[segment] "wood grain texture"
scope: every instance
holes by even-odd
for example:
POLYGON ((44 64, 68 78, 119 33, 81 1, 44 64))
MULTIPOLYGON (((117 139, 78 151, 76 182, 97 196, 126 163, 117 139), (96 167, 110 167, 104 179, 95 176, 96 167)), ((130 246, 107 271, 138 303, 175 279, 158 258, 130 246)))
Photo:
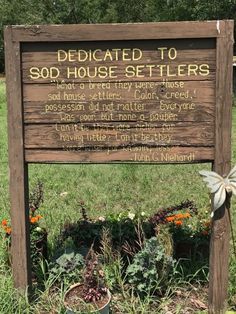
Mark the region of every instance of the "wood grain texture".
MULTIPOLYGON (((223 176, 226 176, 230 170, 231 158, 231 141, 232 99, 232 69, 233 47, 233 22, 225 21, 220 29, 222 37, 217 39, 217 65, 216 88, 216 131, 215 154, 213 170, 223 176)), ((228 269, 229 265, 230 227, 228 211, 230 208, 229 195, 225 203, 216 213, 213 219, 213 221, 210 250, 210 271, 209 294, 209 314, 220 314, 225 313, 227 306, 228 269)))
POLYGON ((80 151, 46 150, 48 149, 43 150, 25 149, 25 155, 26 161, 32 163, 109 163, 119 163, 123 162, 140 163, 168 164, 175 163, 186 163, 211 162, 214 158, 214 147, 202 147, 197 150, 193 147, 173 147, 166 149, 154 147, 149 148, 141 147, 137 147, 130 151, 131 147, 128 148, 117 148, 117 150, 105 151, 80 151), (149 152, 150 148, 151 152, 149 152))
POLYGON ((11 29, 6 29, 5 34, 6 78, 7 88, 8 120, 8 140, 10 183, 11 218, 12 233, 11 238, 11 248, 14 285, 24 294, 27 287, 31 288, 31 268, 30 255, 29 220, 28 195, 28 181, 27 166, 24 159, 23 130, 22 101, 20 66, 20 44, 12 42, 12 33, 11 29))
MULTIPOLYGON (((129 92, 128 90, 119 88, 115 88, 115 83, 110 83, 110 89, 106 88, 106 84, 102 87, 101 83, 98 88, 96 84, 93 89, 93 84, 85 83, 83 89, 81 89, 79 84, 75 84, 75 89, 71 90, 67 89, 57 89, 57 86, 55 82, 48 84, 23 84, 23 97, 24 103, 31 102, 35 102, 39 103, 48 101, 48 94, 56 94, 60 91, 62 94, 61 100, 65 100, 69 103, 71 102, 75 102, 75 100, 67 100, 63 97, 63 93, 68 94, 77 94, 84 95, 84 99, 77 99, 83 102, 85 101, 100 100, 89 95, 97 94, 104 91, 110 91, 119 93, 119 98, 120 102, 127 102, 133 100, 146 102, 149 102, 149 99, 144 99, 134 98, 134 91, 139 89, 140 93, 147 91, 148 93, 155 92, 160 99, 165 99, 166 93, 177 92, 183 92, 189 90, 190 98, 188 99, 208 104, 214 102, 215 98, 215 81, 200 81, 196 82, 191 80, 184 82, 183 88, 177 87, 164 87, 163 92, 161 87, 165 86, 162 81, 155 82, 151 81, 150 84, 153 82, 153 88, 145 85, 149 83, 141 81, 134 82, 133 81, 129 92), (196 94, 194 94, 194 90, 196 90, 196 94)), ((182 101, 188 100, 183 96, 182 101)), ((177 98, 172 98, 173 102, 177 100, 177 98)), ((122 81, 118 82, 122 84, 122 81)), ((170 97, 168 101, 171 101, 170 97)), ((105 101, 102 98, 101 101, 105 101)), ((49 101, 52 103, 53 101, 49 101)))
MULTIPOLYGON (((133 115, 132 121, 138 121, 141 114, 146 117, 146 123, 153 119, 155 120, 155 115, 161 115, 167 113, 172 113, 175 121, 185 121, 187 122, 204 121, 208 122, 213 121, 215 116, 213 103, 205 103, 203 107, 201 102, 181 102, 177 101, 171 102, 167 102, 167 105, 173 105, 174 110, 167 111, 159 109, 159 104, 155 102, 145 101, 145 106, 143 110, 137 111, 128 110, 134 102, 126 102, 127 106, 122 111, 114 110, 110 112, 105 110, 103 111, 91 110, 88 108, 88 104, 74 103, 67 103, 61 104, 61 102, 53 102, 53 104, 32 102, 25 103, 24 110, 25 124, 52 123, 65 123, 62 119, 65 114, 72 114, 74 123, 100 123, 105 121, 106 114, 112 114, 113 123, 119 121, 121 114, 124 117, 123 122, 128 122, 129 120, 124 118, 127 116, 133 115), (193 105, 195 109, 189 110, 181 110, 178 106, 182 104, 193 105), (75 109, 79 107, 79 111, 75 109)), ((120 102, 113 101, 114 109, 119 106, 120 102)), ((103 101, 102 105, 109 105, 112 101, 103 101)), ((159 124, 165 122, 161 117, 159 120, 159 124)), ((142 107, 143 102, 139 103, 142 107)), ((97 102, 94 103, 96 106, 97 102)))
POLYGON ((24 26, 13 26, 13 41, 23 41, 27 42, 44 41, 100 41, 113 39, 114 40, 157 39, 184 38, 214 38, 223 36, 218 30, 222 27, 225 21, 205 21, 197 22, 195 21, 191 22, 172 22, 150 23, 118 24, 93 24, 87 25, 46 25, 24 26))
MULTIPOLYGON (((87 42, 79 43, 57 43, 57 45, 51 45, 50 43, 44 44, 44 51, 39 45, 39 51, 30 51, 22 52, 22 65, 24 70, 32 66, 46 66, 59 64, 68 66, 74 63, 86 66, 99 64, 108 66, 114 64, 119 65, 123 62, 128 64, 132 61, 132 64, 138 64, 142 62, 163 62, 167 63, 168 55, 166 49, 164 52, 164 60, 161 59, 161 53, 158 49, 165 44, 165 47, 169 49, 173 47, 177 50, 177 57, 173 60, 168 60, 171 62, 177 62, 179 63, 184 60, 190 62, 195 62, 202 63, 213 62, 216 60, 215 45, 211 44, 210 47, 200 47, 206 42, 202 39, 198 40, 199 46, 192 40, 188 43, 183 41, 180 46, 177 40, 165 41, 164 43, 160 40, 148 41, 147 43, 143 41, 133 41, 132 45, 128 42, 123 41, 121 42, 111 41, 99 43, 100 42, 91 42, 89 46, 87 42), (141 58, 137 60, 122 60, 122 53, 121 51, 123 48, 131 50, 127 54, 127 59, 131 59, 132 55, 131 51, 135 48, 141 50, 142 54, 141 58), (89 55, 85 61, 82 60, 86 57, 85 52, 81 52, 81 62, 79 59, 78 50, 84 50, 88 52, 99 49, 95 56, 100 60, 98 61, 92 59, 91 61, 89 55), (61 56, 62 60, 65 59, 65 61, 58 61, 58 55, 57 51, 62 49, 64 51, 61 56), (114 60, 111 61, 109 56, 105 57, 105 53, 107 49, 109 49, 114 60), (68 51, 70 50, 73 52, 71 56, 73 61, 69 61, 68 51), (111 51, 113 49, 121 49, 116 53, 111 51)), ((35 49, 35 46, 32 42, 27 50, 35 49)))
POLYGON ((155 127, 155 125, 150 129, 132 127, 122 130, 118 129, 114 129, 114 123, 112 129, 100 128, 97 130, 89 129, 84 131, 79 129, 79 125, 77 131, 71 130, 66 128, 72 125, 62 125, 58 126, 53 124, 48 124, 44 125, 40 124, 34 125, 25 125, 25 148, 62 148, 67 145, 77 145, 80 147, 91 147, 95 146, 104 147, 129 145, 131 146, 148 145, 159 146, 157 145, 174 146, 214 146, 214 139, 213 124, 208 122, 201 123, 183 122, 177 122, 174 126, 172 131, 163 132, 162 127, 155 127), (67 139, 69 137, 72 139, 67 139))
MULTIPOLYGON (((204 80, 207 81, 215 79, 215 67, 210 63, 209 68, 210 74, 205 76, 199 75, 199 70, 197 70, 196 75, 188 74, 188 68, 193 66, 188 64, 184 65, 184 71, 182 72, 186 76, 178 76, 177 64, 170 64, 163 68, 163 64, 159 65, 155 65, 155 67, 150 70, 149 66, 152 66, 152 64, 143 64, 139 66, 142 68, 131 65, 120 67, 117 66, 116 68, 110 67, 110 69, 98 66, 97 68, 93 67, 88 69, 89 68, 81 66, 59 67, 60 74, 57 76, 55 68, 53 70, 55 74, 55 78, 59 80, 63 80, 68 83, 73 81, 76 83, 88 82, 92 80, 94 82, 113 82, 118 81, 133 82, 139 80, 148 82, 153 81, 160 81, 166 79, 170 81, 200 81, 204 80), (136 76, 137 71, 140 71, 139 77, 136 76), (129 77, 125 75, 131 75, 129 77), (150 71, 152 72, 150 75, 150 71)), ((28 69, 23 72, 23 79, 24 83, 33 84, 38 83, 47 84, 54 80, 49 77, 45 79, 40 78, 36 80, 29 79, 29 73, 28 69)), ((44 71, 43 68, 39 68, 39 71, 44 71)))
POLYGON ((161 82, 154 83, 154 88, 146 87, 136 88, 136 84, 141 85, 146 82, 135 82, 131 87, 129 91, 122 89, 115 89, 114 83, 110 83, 109 89, 89 89, 90 84, 86 84, 82 91, 77 84, 74 90, 58 90, 55 85, 35 84, 33 85, 25 84, 23 89, 24 97, 24 123, 62 123, 61 116, 66 113, 74 115, 74 121, 77 122, 81 121, 86 122, 90 120, 84 121, 86 115, 95 115, 91 117, 97 121, 101 120, 101 113, 112 113, 114 122, 119 119, 119 113, 128 114, 133 113, 137 115, 137 120, 141 113, 148 118, 152 114, 170 112, 177 115, 177 120, 182 121, 213 121, 215 114, 215 95, 214 82, 202 81, 197 82, 190 81, 186 81, 183 88, 167 88, 163 93, 161 82), (107 92, 116 95, 121 100, 98 100, 98 93, 107 92), (184 97, 180 98, 172 97, 176 92, 182 93, 184 97), (96 106, 99 102, 99 109, 93 110, 90 106, 92 102, 96 106), (140 99, 143 95, 153 95, 152 99, 140 99), (47 100, 54 95, 59 96, 60 100, 47 100), (138 104, 140 109, 131 111, 133 104, 138 104), (105 108, 109 108, 109 104, 113 104, 111 112, 105 108), (192 109, 185 109, 192 105, 192 109), (185 103, 186 107, 183 107, 185 103))
MULTIPOLYGON (((104 77, 104 67, 108 68, 112 67, 112 75, 108 75, 104 80, 109 81, 119 80, 132 81, 136 80, 138 75, 139 79, 150 80, 159 80, 164 77, 168 76, 169 80, 209 80, 215 78, 215 42, 210 41, 209 48, 205 39, 199 40, 195 42, 186 40, 186 42, 177 40, 165 41, 134 41, 132 43, 124 41, 110 41, 90 43, 82 42, 84 43, 59 44, 55 45, 45 44, 39 47, 39 51, 25 52, 22 53, 22 59, 23 79, 24 83, 49 83, 51 79, 42 78, 36 79, 32 79, 30 69, 36 67, 40 69, 54 67, 60 69, 60 74, 56 79, 64 79, 67 81, 74 79, 79 82, 92 80, 95 81, 103 81, 99 76, 100 67, 104 77), (169 48, 176 49, 176 55, 174 59, 170 59, 167 52, 169 48), (60 57, 58 58, 57 50, 64 51, 60 57), (206 75, 206 65, 211 74, 206 75), (137 66, 137 75, 132 76, 137 66), (158 49, 164 46, 165 50, 162 52, 158 49), (138 48, 138 53, 132 53, 133 49, 137 51, 138 48), (92 53, 98 51, 94 57, 92 53), (109 55, 105 56, 108 49, 109 55), (75 75, 74 72, 75 67, 77 71, 75 75), (121 53, 124 49, 126 54, 121 53), (195 70, 197 65, 199 68, 195 70), (197 46, 196 42, 200 43, 197 46), (181 65, 179 70, 178 65, 181 65)), ((33 43, 28 49, 35 49, 33 43)))

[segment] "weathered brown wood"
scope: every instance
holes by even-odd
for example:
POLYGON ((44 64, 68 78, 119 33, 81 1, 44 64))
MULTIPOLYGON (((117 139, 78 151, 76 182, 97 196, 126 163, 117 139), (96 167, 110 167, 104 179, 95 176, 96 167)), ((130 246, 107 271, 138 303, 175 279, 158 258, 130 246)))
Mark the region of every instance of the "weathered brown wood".
MULTIPOLYGON (((67 68, 62 67, 60 75, 56 78, 60 80, 64 80, 67 84, 73 81, 76 83, 80 83, 92 81, 97 82, 106 82, 110 81, 113 82, 121 80, 125 82, 132 82, 137 81, 137 77, 135 77, 135 73, 139 70, 133 66, 128 66, 127 70, 130 73, 131 77, 124 76, 124 71, 117 69, 114 77, 109 76, 109 71, 113 71, 113 69, 98 69, 90 68, 91 76, 87 76, 87 68, 82 67, 83 69, 79 67, 74 66, 67 68), (99 77, 94 77, 96 71, 103 72, 106 77, 103 78, 99 77), (82 73, 82 79, 79 77, 78 72, 82 73), (70 71, 69 78, 67 78, 67 71, 70 71)), ((146 67, 150 65, 142 65, 141 73, 138 79, 146 82, 153 81, 160 81, 166 79, 170 81, 189 81, 187 80, 196 81, 201 81, 203 80, 207 81, 215 79, 215 69, 211 67, 209 68, 210 74, 206 76, 196 75, 185 76, 177 77, 177 68, 173 67, 169 64, 169 68, 160 69, 159 64, 156 69, 152 70, 152 76, 149 76, 150 70, 146 67), (168 70, 171 76, 167 75, 168 70), (163 71, 161 76, 161 71, 163 71)), ((43 79, 39 78, 36 82, 30 79, 24 74, 24 78, 23 76, 24 83, 31 84, 39 83, 43 84, 47 84, 54 79, 43 79)), ((186 74, 187 70, 188 65, 186 65, 186 74)))
POLYGON ((21 89, 20 60, 20 44, 12 42, 12 32, 11 28, 6 28, 5 33, 6 72, 7 92, 8 114, 8 135, 9 147, 8 145, 9 157, 10 185, 11 217, 12 232, 11 239, 11 248, 14 283, 15 287, 20 289, 21 293, 25 293, 26 287, 31 287, 31 274, 30 251, 29 224, 28 199, 28 183, 27 166, 24 159, 23 132, 22 96, 21 89))
MULTIPOLYGON (((90 77, 83 73, 87 73, 87 68, 80 69, 80 67, 75 66, 67 68, 61 68, 61 73, 56 79, 63 80, 67 83, 73 82, 78 83, 88 82, 92 80, 95 82, 106 82, 110 81, 113 82, 121 80, 125 82, 132 82, 137 81, 137 77, 134 76, 137 70, 138 69, 132 66, 128 66, 127 71, 133 76, 129 77, 124 76, 124 71, 118 69, 114 77, 110 77, 108 73, 111 70, 103 69, 98 69, 90 68, 91 73, 92 73, 90 77), (105 78, 95 77, 94 76, 95 71, 104 71, 105 78), (81 71, 82 75, 86 75, 82 79, 77 75, 78 71, 81 71), (66 78, 67 71, 70 71, 70 78, 66 78)), ((173 68, 170 64, 168 69, 164 68, 162 76, 160 71, 162 71, 159 67, 155 69, 157 70, 152 70, 152 76, 149 76, 149 69, 146 67, 149 65, 142 65, 143 68, 139 78, 138 79, 146 82, 153 81, 160 81, 167 78, 170 81, 186 81, 190 80, 199 81, 205 80, 206 81, 213 80, 215 77, 215 70, 211 66, 209 69, 211 74, 207 76, 196 75, 177 77, 177 68, 173 68), (170 75, 176 75, 176 76, 169 76, 165 74, 169 71, 170 75)), ((24 83, 32 84, 36 83, 47 84, 53 79, 39 79, 35 82, 24 75, 24 83)), ((186 65, 186 74, 187 70, 188 65, 186 65)))
MULTIPOLYGON (((34 124, 43 123, 65 123, 64 116, 69 113, 74 117, 73 119, 74 123, 80 122, 83 123, 89 123, 105 122, 104 117, 110 113, 101 108, 105 105, 110 106, 111 101, 102 101, 99 105, 102 111, 93 110, 89 110, 88 105, 90 104, 70 103, 62 104, 58 102, 53 102, 53 104, 32 102, 24 103, 24 111, 25 123, 30 123, 34 124), (77 111, 76 108, 80 108, 77 111)), ((144 115, 147 118, 146 123, 148 123, 154 119, 154 122, 157 114, 172 113, 175 121, 184 121, 189 122, 202 121, 209 122, 214 120, 214 109, 213 103, 207 103, 202 106, 202 102, 194 102, 190 101, 182 102, 178 101, 163 103, 167 106, 172 106, 177 109, 167 110, 160 110, 160 104, 156 102, 145 101, 144 110, 137 111, 127 110, 135 103, 129 102, 125 103, 124 110, 120 111, 116 110, 111 111, 110 114, 112 113, 113 122, 119 121, 119 115, 128 116, 133 114, 137 117, 131 120, 139 120, 140 115, 144 115), (194 109, 185 110, 179 107, 184 105, 189 106, 194 106, 194 109)), ((121 108, 120 102, 112 101, 113 106, 115 108, 121 108)), ((159 124, 165 122, 164 118, 159 118, 159 124)), ((134 102, 143 106, 143 102, 134 102)), ((127 118, 123 122, 129 121, 127 118)), ((97 102, 93 104, 97 106, 97 102)))
MULTIPOLYGON (((33 42, 33 46, 31 42, 23 42, 21 49, 23 55, 28 53, 47 52, 55 52, 59 49, 64 48, 68 50, 72 49, 75 50, 81 47, 88 49, 94 49, 99 48, 105 51, 109 48, 120 49, 133 48, 137 48, 137 45, 141 47, 145 47, 144 55, 148 51, 156 50, 157 47, 165 47, 170 48, 174 46, 179 50, 199 50, 208 50, 215 49, 216 43, 215 38, 186 38, 184 37, 176 39, 172 39, 168 38, 164 39, 159 38, 157 34, 156 39, 142 40, 137 39, 133 40, 117 40, 111 36, 109 40, 101 41, 93 41, 95 40, 87 41, 61 41, 33 42)), ((118 57, 123 55, 121 50, 117 51, 118 57)), ((103 52, 97 51, 95 55, 99 54, 103 55, 103 52)), ((125 60, 129 53, 125 56, 125 60)), ((116 26, 119 28, 119 25, 116 26)))
POLYGON ((159 164, 182 163, 191 163, 212 161, 214 158, 214 147, 202 147, 195 151, 195 147, 174 147, 168 148, 158 147, 130 147, 118 148, 114 150, 112 149, 104 151, 79 151, 72 147, 67 150, 69 151, 57 150, 43 150, 25 149, 25 155, 26 161, 32 163, 106 163, 110 162, 115 163, 127 162, 136 163, 150 163, 159 164))
MULTIPOLYGON (((74 84, 75 89, 69 89, 70 86, 57 88, 57 84, 53 82, 50 84, 24 84, 23 87, 24 106, 27 106, 27 102, 32 102, 39 103, 44 102, 53 103, 57 103, 57 101, 53 99, 49 100, 49 94, 57 94, 61 91, 61 100, 63 100, 67 103, 94 101, 99 100, 102 102, 106 100, 106 98, 94 98, 92 95, 104 92, 115 92, 119 95, 116 97, 110 98, 110 100, 118 100, 121 102, 137 101, 138 102, 148 103, 153 100, 153 102, 159 99, 164 99, 168 97, 168 101, 177 102, 178 98, 174 96, 171 98, 170 92, 177 92, 182 93, 189 90, 189 97, 183 95, 183 97, 179 100, 184 101, 190 100, 202 103, 202 107, 215 101, 215 81, 190 81, 182 82, 184 87, 170 87, 164 84, 162 80, 154 82, 156 81, 146 82, 140 81, 129 83, 125 81, 126 88, 119 87, 119 84, 123 84, 123 81, 117 82, 118 86, 117 89, 114 82, 110 84, 108 89, 107 83, 98 83, 101 85, 94 84, 93 82, 84 84, 82 89, 79 84, 74 84), (142 97, 141 93, 145 92, 150 93, 155 92, 157 97, 150 99, 142 97), (65 98, 63 94, 76 94, 76 97, 72 97, 72 100, 65 98), (135 89, 139 92, 135 98, 135 89)), ((181 80, 180 82, 173 82, 176 84, 181 84, 181 80)), ((58 81, 59 85, 61 85, 61 81, 58 81)), ((172 82, 167 83, 172 84, 172 82)))
MULTIPOLYGON (((232 91, 232 69, 233 47, 233 21, 226 21, 221 24, 219 31, 222 37, 217 39, 217 65, 216 88, 216 118, 215 122, 216 128, 215 156, 214 161, 214 171, 223 176, 227 175, 230 169, 231 155, 231 145, 232 91)), ((224 314, 227 307, 227 294, 228 276, 230 236, 230 226, 228 212, 230 206, 229 197, 228 198, 224 205, 219 209, 217 211, 213 219, 210 252, 210 271, 209 294, 209 314, 224 314)))
POLYGON ((13 41, 33 42, 46 41, 44 42, 53 41, 92 41, 115 40, 156 39, 185 38, 212 38, 221 37, 222 35, 219 30, 224 22, 220 21, 205 21, 197 22, 195 21, 191 22, 174 22, 152 23, 117 24, 106 24, 72 25, 45 25, 23 26, 19 26, 13 27, 13 41))
POLYGON ((84 126, 77 125, 75 131, 74 124, 61 125, 49 124, 25 125, 25 148, 61 148, 70 145, 77 145, 81 147, 98 146, 103 147, 127 145, 148 145, 185 146, 214 146, 214 140, 213 123, 206 122, 202 123, 182 122, 176 122, 170 131, 165 130, 161 127, 143 128, 125 128, 124 130, 116 129, 116 126, 119 127, 119 122, 110 129, 99 129, 94 131, 93 129, 84 130, 84 126))
MULTIPOLYGON (((117 43, 115 41, 98 43, 91 42, 90 45, 86 45, 87 42, 70 44, 65 46, 63 44, 50 47, 50 44, 44 44, 45 51, 22 52, 22 65, 24 70, 32 66, 48 66, 50 65, 55 66, 58 64, 68 66, 74 63, 86 66, 95 65, 98 63, 102 65, 107 65, 107 66, 115 64, 119 66, 123 63, 128 64, 132 61, 132 64, 139 64, 143 61, 147 62, 163 62, 165 65, 168 58, 166 53, 164 53, 164 60, 161 59, 161 52, 157 49, 164 45, 170 48, 174 47, 177 51, 177 55, 175 59, 170 61, 179 63, 183 61, 188 62, 206 63, 208 62, 212 63, 216 60, 215 47, 207 48, 201 48, 195 45, 195 40, 191 40, 191 49, 189 46, 187 40, 180 46, 176 40, 162 42, 161 40, 157 40, 148 42, 140 41, 133 41, 132 46, 124 41, 117 43), (132 54, 132 49, 137 49, 142 50, 142 57, 138 60, 131 60, 132 54), (95 56, 99 61, 92 59, 92 61, 88 56, 86 60, 83 60, 86 56, 84 51, 88 52, 99 49, 95 56), (129 49, 126 56, 127 60, 122 60, 122 52, 112 52, 112 49, 125 49, 129 49), (114 60, 112 62, 109 57, 105 57, 105 53, 107 49, 109 49, 114 60), (60 57, 66 61, 58 61, 58 55, 57 50, 65 50, 60 57), (81 55, 82 59, 80 62, 78 50, 82 50, 81 55), (70 62, 68 52, 71 51, 71 60, 70 62)), ((199 40, 199 45, 205 40, 203 39, 199 40)), ((32 42, 31 46, 35 50, 35 46, 32 42)))
MULTIPOLYGON (((60 70, 60 74, 56 79, 65 79, 65 81, 69 81, 73 79, 78 82, 91 80, 95 81, 108 80, 112 81, 119 80, 133 81, 138 79, 151 80, 159 80, 164 77, 170 80, 209 80, 215 78, 215 46, 210 49, 197 49, 194 44, 190 51, 187 43, 179 45, 179 41, 166 41, 165 45, 171 49, 176 49, 176 54, 174 59, 169 59, 166 47, 164 51, 157 50, 164 45, 158 40, 147 44, 142 41, 134 41, 133 46, 129 46, 125 41, 119 42, 116 47, 114 42, 104 44, 94 43, 89 45, 85 45, 86 43, 64 47, 63 45, 54 47, 50 47, 50 45, 45 45, 45 49, 50 50, 35 52, 22 52, 22 59, 23 79, 24 83, 47 83, 51 82, 51 77, 45 78, 45 74, 46 68, 56 68, 60 70), (37 74, 35 68, 43 69, 43 78, 37 78, 37 74), (51 52, 50 49, 56 50, 60 51, 66 51, 58 58, 58 51, 51 52), (94 57, 92 52, 100 50, 94 57), (106 51, 109 51, 108 57, 106 57, 106 51), (109 68, 113 70, 109 74, 109 68), (210 72, 208 76, 206 69, 210 72), (87 60, 83 61, 86 55, 87 60), (76 73, 73 72, 76 67, 76 73), (124 56, 122 51, 125 51, 124 56)), ((202 42, 198 40, 200 46, 202 42)), ((52 75, 55 75, 55 69, 52 75)))
POLYGON ((49 73, 51 68, 38 67, 35 78, 42 71, 47 71, 46 74, 49 78, 43 78, 41 77, 35 80, 30 77, 30 68, 23 69, 23 83, 42 83, 47 84, 54 79, 63 80, 66 82, 87 82, 91 81, 98 82, 110 81, 112 82, 120 80, 125 81, 135 81, 139 80, 148 81, 159 81, 165 79, 172 81, 182 81, 193 80, 197 81, 208 80, 213 80, 215 77, 215 63, 211 61, 203 64, 195 63, 182 63, 178 64, 174 62, 172 63, 157 63, 159 62, 151 63, 145 63, 145 61, 137 65, 130 64, 126 65, 124 64, 120 66, 115 64, 110 66, 91 65, 88 67, 78 64, 72 64, 69 66, 59 66, 57 63, 57 67, 52 66, 53 72, 51 77, 49 73), (60 72, 57 74, 58 68, 60 72), (209 72, 209 74, 205 74, 209 72))

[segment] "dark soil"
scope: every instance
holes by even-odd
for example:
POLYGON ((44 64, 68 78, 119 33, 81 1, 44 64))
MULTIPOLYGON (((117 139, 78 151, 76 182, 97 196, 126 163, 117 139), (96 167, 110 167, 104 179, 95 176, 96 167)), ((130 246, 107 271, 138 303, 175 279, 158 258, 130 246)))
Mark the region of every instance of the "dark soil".
POLYGON ((85 313, 88 313, 88 310, 92 312, 102 308, 106 305, 109 300, 109 296, 108 295, 104 296, 101 300, 91 303, 86 303, 81 297, 83 289, 83 285, 77 285, 67 292, 64 301, 65 301, 65 305, 69 308, 76 311, 85 311, 85 313))

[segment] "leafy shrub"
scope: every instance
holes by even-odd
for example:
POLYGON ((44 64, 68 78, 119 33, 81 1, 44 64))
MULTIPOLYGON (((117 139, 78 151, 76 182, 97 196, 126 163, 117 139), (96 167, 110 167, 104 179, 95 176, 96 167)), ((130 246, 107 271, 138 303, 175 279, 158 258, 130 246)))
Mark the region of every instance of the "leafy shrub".
POLYGON ((144 248, 135 255, 132 264, 129 265, 126 272, 129 283, 133 285, 137 292, 143 295, 150 293, 157 292, 161 292, 166 285, 168 281, 168 277, 171 270, 173 270, 175 262, 172 257, 165 254, 165 250, 163 246, 159 243, 156 237, 153 237, 145 242, 144 248))
POLYGON ((50 274, 55 276, 56 277, 58 281, 62 282, 66 280, 69 284, 70 283, 76 280, 77 282, 81 275, 81 271, 84 266, 85 265, 83 256, 81 254, 71 250, 67 250, 60 256, 56 259, 54 263, 51 263, 50 268, 50 274))
POLYGON ((140 223, 144 234, 146 238, 150 238, 150 237, 155 235, 155 231, 150 223, 145 221, 143 216, 139 216, 129 212, 123 211, 121 215, 110 215, 106 217, 100 217, 96 220, 89 219, 84 204, 80 204, 81 208, 81 219, 74 223, 66 222, 61 232, 59 237, 57 246, 60 247, 62 246, 66 239, 70 237, 73 241, 74 245, 78 248, 85 247, 85 246, 89 247, 93 246, 95 251, 99 251, 101 247, 102 237, 103 232, 104 228, 109 230, 112 244, 115 249, 121 249, 122 251, 122 246, 127 243, 131 246, 135 246, 138 239, 137 234, 137 227, 140 223))

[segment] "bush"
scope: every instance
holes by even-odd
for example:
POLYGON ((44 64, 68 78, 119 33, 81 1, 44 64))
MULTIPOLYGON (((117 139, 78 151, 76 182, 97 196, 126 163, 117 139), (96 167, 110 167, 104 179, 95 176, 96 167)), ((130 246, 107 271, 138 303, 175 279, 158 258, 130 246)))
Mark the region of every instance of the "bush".
POLYGON ((171 256, 166 255, 164 247, 158 241, 156 237, 153 237, 145 242, 144 248, 135 255, 132 264, 129 265, 126 272, 129 283, 133 285, 137 292, 142 295, 157 292, 161 293, 166 286, 167 285, 170 272, 174 269, 175 262, 171 256))
POLYGON ((85 264, 84 259, 82 255, 69 249, 66 251, 60 256, 56 259, 54 263, 51 263, 50 268, 50 274, 57 278, 58 283, 59 282, 65 282, 70 284, 71 283, 75 281, 78 282, 80 277, 81 277, 81 271, 85 264))

